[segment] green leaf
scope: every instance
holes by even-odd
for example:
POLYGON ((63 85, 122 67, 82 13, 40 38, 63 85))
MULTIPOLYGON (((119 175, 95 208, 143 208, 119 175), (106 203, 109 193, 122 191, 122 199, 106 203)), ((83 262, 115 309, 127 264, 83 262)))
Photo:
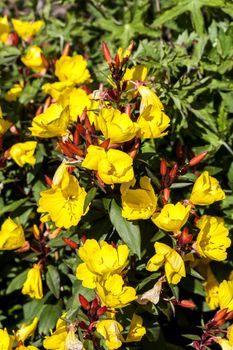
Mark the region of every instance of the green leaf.
POLYGON ((54 266, 50 265, 48 266, 48 270, 46 274, 46 281, 47 285, 50 290, 58 300, 59 297, 60 295, 60 276, 57 270, 54 266))
POLYGON ((18 275, 14 278, 12 280, 8 286, 6 292, 6 294, 9 294, 15 291, 16 290, 21 289, 26 279, 26 278, 29 268, 18 275))
POLYGON ((95 197, 95 196, 97 192, 97 189, 98 188, 94 187, 89 190, 85 199, 84 205, 84 209, 83 211, 85 212, 88 206, 95 197))
POLYGON ((201 338, 199 336, 191 334, 182 334, 182 336, 188 339, 195 340, 200 340, 201 338))
POLYGON ((40 334, 49 334, 50 329, 52 329, 54 328, 59 317, 61 316, 62 312, 62 306, 60 301, 55 305, 45 305, 43 311, 40 316, 39 329, 38 329, 40 334))
POLYGON ((122 211, 114 199, 111 202, 110 210, 109 214, 110 216, 110 220, 121 238, 128 246, 132 252, 132 253, 136 254, 141 260, 141 238, 139 225, 134 222, 128 221, 124 218, 123 218, 121 213, 122 211))
POLYGON ((8 212, 12 212, 23 204, 28 200, 28 198, 25 198, 18 200, 5 206, 1 209, 0 210, 0 215, 2 215, 8 212))

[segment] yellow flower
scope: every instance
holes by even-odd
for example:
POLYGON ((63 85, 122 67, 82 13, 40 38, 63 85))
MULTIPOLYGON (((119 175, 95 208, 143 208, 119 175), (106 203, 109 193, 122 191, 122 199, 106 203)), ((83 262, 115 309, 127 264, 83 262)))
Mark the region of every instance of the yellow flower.
POLYGON ((121 347, 123 339, 121 333, 123 330, 123 326, 122 328, 121 324, 114 320, 100 320, 102 321, 98 321, 96 328, 97 332, 102 335, 105 339, 106 346, 111 350, 117 349, 121 347))
POLYGON ((214 275, 210 267, 208 267, 207 274, 207 278, 203 285, 205 289, 206 295, 206 302, 210 308, 212 310, 216 309, 219 305, 219 294, 218 296, 219 290, 219 284, 214 275))
POLYGON ((26 346, 22 345, 18 346, 14 349, 17 350, 40 350, 36 347, 31 345, 26 346))
POLYGON ((42 91, 46 94, 47 94, 51 95, 53 99, 58 100, 61 95, 67 91, 65 90, 69 90, 69 88, 73 86, 73 82, 71 81, 65 81, 61 82, 47 83, 42 86, 42 91))
POLYGON ((224 222, 222 218, 203 215, 199 221, 198 219, 197 226, 200 230, 198 234, 196 242, 196 246, 197 250, 201 256, 207 258, 207 257, 213 260, 221 261, 226 260, 227 256, 226 249, 231 245, 231 241, 228 236, 229 232, 227 228, 224 226, 224 222))
POLYGON ((15 335, 17 342, 21 342, 20 341, 24 343, 25 340, 30 337, 33 337, 39 321, 40 320, 36 317, 35 317, 32 322, 32 323, 28 325, 24 324, 21 326, 19 330, 18 329, 15 335))
POLYGON ((146 334, 146 330, 144 326, 142 326, 143 322, 143 318, 138 315, 134 313, 131 322, 130 327, 126 340, 126 342, 136 342, 141 341, 141 338, 146 334))
POLYGON ((43 295, 42 282, 40 265, 39 264, 35 264, 29 271, 27 275, 26 281, 24 282, 22 290, 22 294, 27 295, 28 295, 32 298, 38 299, 42 299, 43 295))
POLYGON ((68 333, 66 326, 66 322, 64 320, 60 319, 57 322, 56 326, 56 330, 50 335, 52 336, 46 336, 44 341, 43 342, 43 346, 45 349, 52 350, 65 350, 65 343, 68 333))
POLYGON ((131 181, 134 177, 134 173, 132 165, 133 163, 132 158, 127 154, 121 151, 113 149, 106 151, 101 147, 91 145, 88 148, 86 157, 82 163, 82 166, 85 168, 98 171, 98 175, 105 184, 111 184, 127 182, 131 181))
POLYGON ((216 338, 216 342, 221 346, 222 350, 232 350, 232 345, 230 345, 228 340, 223 338, 216 338))
POLYGON ((76 122, 78 117, 80 117, 82 113, 85 108, 89 109, 91 105, 91 101, 89 97, 85 91, 81 88, 69 88, 71 89, 66 89, 64 93, 59 96, 58 103, 61 104, 64 108, 69 105, 70 117, 71 121, 76 122))
POLYGON ((147 107, 151 106, 154 110, 164 110, 164 107, 157 95, 151 90, 147 87, 142 85, 138 87, 138 91, 141 96, 140 111, 140 115, 147 107))
POLYGON ((17 99, 21 94, 23 90, 24 86, 24 84, 22 80, 20 83, 17 83, 13 85, 9 91, 8 90, 4 96, 4 99, 9 102, 16 101, 17 99))
POLYGON ((42 51, 40 47, 33 45, 27 51, 25 55, 21 57, 21 61, 25 64, 24 65, 32 69, 37 72, 41 72, 45 70, 45 65, 44 67, 43 61, 41 57, 42 51))
POLYGON ((121 308, 126 306, 131 302, 137 298, 135 289, 132 287, 124 286, 124 282, 123 278, 119 275, 115 274, 110 276, 105 279, 103 279, 96 283, 97 291, 98 295, 100 298, 103 305, 112 308, 121 308))
POLYGON ((154 245, 156 252, 156 253, 148 262, 146 268, 149 271, 157 271, 163 264, 165 267, 165 272, 168 283, 177 284, 180 282, 181 278, 186 276, 185 267, 184 262, 181 256, 173 249, 165 244, 158 242, 157 241, 154 245))
POLYGON ((157 196, 155 195, 154 190, 150 182, 150 180, 147 176, 143 176, 145 177, 140 178, 140 187, 142 188, 136 189, 130 189, 124 184, 121 185, 121 189, 122 211, 122 216, 129 220, 136 220, 141 219, 145 220, 150 218, 156 210, 157 202, 157 196))
POLYGON ((204 171, 197 179, 194 184, 190 198, 190 200, 193 204, 198 205, 208 205, 220 200, 222 200, 225 198, 225 194, 223 190, 220 188, 219 183, 214 177, 209 176, 209 175, 208 171, 204 171))
POLYGON ((228 281, 224 280, 224 281, 220 283, 219 288, 219 299, 220 309, 228 308, 228 312, 233 310, 233 281, 228 281))
POLYGON ((68 107, 64 109, 60 104, 53 104, 49 106, 45 113, 40 114, 35 117, 32 122, 32 127, 29 128, 32 134, 32 136, 36 136, 42 138, 49 138, 59 136, 63 136, 67 134, 67 130, 70 119, 69 111, 68 107))
POLYGON ((191 207, 190 205, 186 206, 186 207, 179 202, 174 205, 175 204, 166 204, 158 215, 156 212, 152 218, 153 223, 161 229, 162 229, 169 232, 169 231, 174 232, 178 231, 184 226, 187 221, 188 220, 191 207))
POLYGON ((21 247, 25 242, 25 238, 23 229, 21 225, 17 224, 9 217, 9 218, 4 221, 1 227, 0 236, 0 250, 13 250, 21 247))
POLYGON ((71 81, 75 84, 79 84, 90 81, 90 74, 87 68, 87 62, 83 57, 82 55, 77 55, 72 57, 68 56, 63 56, 58 60, 56 61, 55 68, 55 74, 61 82, 62 81, 67 81, 65 80, 71 81))
POLYGON ((12 19, 12 23, 15 30, 20 37, 25 40, 31 37, 36 35, 41 29, 44 25, 45 24, 44 21, 40 20, 34 22, 30 22, 18 20, 16 19, 12 19))
POLYGON ((36 161, 34 154, 37 144, 37 142, 33 141, 26 141, 28 142, 21 143, 17 143, 13 145, 10 149, 9 154, 17 164, 21 167, 22 167, 27 163, 33 166, 35 165, 36 161))
POLYGON ((9 32, 10 30, 7 16, 3 16, 5 17, 0 17, 0 42, 6 43, 6 42, 8 38, 9 32))
POLYGON ((98 119, 99 127, 105 138, 106 139, 110 139, 110 143, 122 143, 130 140, 134 138, 139 128, 136 123, 134 123, 126 113, 121 113, 118 109, 103 108, 100 112, 98 119))
POLYGON ((127 88, 127 89, 131 89, 135 86, 130 82, 130 80, 135 81, 143 81, 146 79, 148 72, 148 68, 145 66, 141 65, 137 65, 130 68, 127 68, 122 79, 122 81, 128 81, 127 88))
MULTIPOLYGON (((51 188, 40 193, 39 208, 36 210, 40 213, 48 213, 52 221, 54 221, 57 227, 61 227, 68 228, 72 226, 76 226, 79 222, 82 216, 85 215, 89 208, 84 213, 84 204, 87 193, 79 184, 77 178, 69 173, 66 165, 63 169, 61 175, 60 173, 61 165, 57 170, 55 174, 53 184, 51 188), (59 178, 59 181, 56 179, 59 178)), ((42 214, 42 221, 44 221, 42 214)), ((47 221, 47 215, 46 218, 47 221)))
POLYGON ((3 330, 4 329, 0 329, 0 349, 3 350, 12 350, 13 348, 14 336, 9 335, 6 328, 3 330))
POLYGON ((233 345, 233 324, 228 328, 227 332, 227 336, 229 340, 229 343, 232 347, 233 345))
POLYGON ((121 273, 125 268, 128 264, 128 260, 129 250, 126 244, 120 245, 116 248, 104 241, 100 241, 100 243, 93 239, 87 239, 82 247, 79 248, 79 257, 85 262, 78 265, 76 272, 76 277, 81 280, 84 287, 91 288, 95 288, 97 280, 103 278, 107 278, 110 274, 121 273))
POLYGON ((5 134, 5 133, 9 128, 11 124, 12 123, 8 121, 3 119, 2 110, 0 105, 0 137, 5 134))

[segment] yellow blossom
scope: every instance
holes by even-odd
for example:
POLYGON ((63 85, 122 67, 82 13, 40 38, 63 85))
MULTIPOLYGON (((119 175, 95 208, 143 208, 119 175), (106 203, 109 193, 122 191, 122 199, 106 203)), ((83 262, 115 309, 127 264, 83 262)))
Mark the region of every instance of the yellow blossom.
POLYGON ((91 288, 95 288, 98 280, 102 278, 106 278, 112 274, 120 273, 124 270, 128 263, 128 259, 129 251, 127 245, 120 245, 116 248, 104 241, 100 241, 100 243, 93 239, 87 239, 82 247, 79 248, 79 257, 85 262, 78 265, 76 272, 76 277, 81 280, 84 287, 91 288))
POLYGON ((32 127, 29 128, 33 136, 44 138, 49 138, 59 136, 63 136, 67 134, 67 130, 70 119, 69 111, 68 107, 64 109, 60 104, 51 104, 45 112, 34 117, 32 121, 32 127))
POLYGON ((44 221, 43 218, 44 213, 49 215, 52 221, 54 221, 57 227, 63 227, 68 228, 72 226, 76 226, 79 222, 82 216, 85 215, 89 208, 88 207, 84 213, 84 205, 85 199, 87 194, 84 188, 79 185, 77 178, 69 173, 67 167, 62 165, 57 170, 55 174, 53 184, 51 188, 40 193, 39 208, 36 210, 40 213, 43 213, 41 220, 44 221))
POLYGON ((124 184, 121 185, 121 189, 122 211, 122 216, 129 220, 136 220, 141 219, 145 220, 150 218, 156 210, 157 202, 157 195, 155 195, 154 190, 150 182, 150 179, 146 176, 140 178, 140 189, 130 189, 124 184))
POLYGON ((112 308, 121 308, 126 306, 131 302, 137 298, 135 289, 132 287, 124 286, 124 282, 123 278, 119 275, 115 274, 110 276, 103 280, 103 279, 96 283, 97 291, 98 295, 101 299, 102 305, 112 308))
POLYGON ((189 217, 191 206, 189 205, 185 207, 184 205, 179 202, 174 205, 175 204, 166 204, 162 209, 160 213, 155 213, 152 218, 153 223, 161 229, 162 229, 169 232, 174 232, 178 231, 184 226, 187 221, 189 217))
POLYGON ((85 108, 89 109, 91 105, 91 101, 89 97, 85 91, 81 88, 69 88, 71 89, 66 89, 64 93, 59 96, 58 103, 61 104, 64 108, 69 105, 70 117, 71 121, 76 122, 78 117, 80 117, 82 113, 85 108))
POLYGON ((20 37, 25 40, 31 37, 36 35, 41 29, 44 25, 44 21, 40 20, 34 22, 30 22, 18 20, 16 19, 12 19, 12 23, 15 30, 20 37))
POLYGON ((53 99, 58 100, 61 95, 67 91, 65 90, 69 90, 69 88, 73 86, 73 82, 69 81, 65 81, 61 82, 47 83, 43 85, 42 86, 42 91, 46 94, 47 94, 51 95, 53 99))
POLYGON ((80 84, 85 82, 90 81, 90 74, 87 68, 87 62, 82 55, 77 55, 72 57, 68 56, 63 56, 58 60, 56 61, 55 68, 55 74, 61 82, 62 81, 71 81, 75 84, 80 84))
POLYGON ((0 105, 0 137, 5 134, 5 133, 9 128, 11 124, 12 123, 8 121, 3 119, 2 110, 0 105))
POLYGON ((206 295, 206 302, 210 308, 212 310, 216 309, 219 305, 219 294, 218 296, 219 290, 219 284, 214 275, 210 267, 208 267, 207 272, 207 277, 206 282, 203 283, 205 289, 206 295))
POLYGON ((132 165, 133 161, 131 157, 127 154, 121 151, 113 149, 106 151, 101 147, 91 145, 88 148, 86 157, 82 163, 82 166, 85 168, 98 171, 98 175, 105 184, 111 184, 127 182, 131 181, 134 177, 134 173, 132 165))
POLYGON ((138 315, 134 313, 131 322, 130 327, 126 340, 126 342, 136 342, 141 341, 142 337, 146 334, 146 330, 144 326, 142 326, 143 322, 143 318, 138 315))
POLYGON ((148 68, 145 66, 141 65, 137 65, 130 68, 127 68, 122 79, 122 81, 128 81, 127 88, 128 89, 129 89, 133 88, 133 84, 130 81, 130 80, 135 81, 143 81, 146 79, 148 72, 148 68))
POLYGON ((36 347, 31 345, 26 346, 22 345, 20 345, 16 347, 15 350, 40 350, 36 347))
POLYGON ((157 95, 149 88, 141 85, 141 86, 138 87, 138 91, 141 96, 140 111, 140 115, 147 107, 151 106, 153 109, 154 110, 164 110, 164 107, 157 95))
POLYGON ((9 102, 16 101, 17 99, 21 94, 23 90, 24 86, 24 84, 22 80, 20 83, 17 83, 13 85, 9 91, 8 90, 4 96, 4 99, 9 102))
POLYGON ((32 337, 33 337, 39 321, 40 320, 36 317, 35 317, 32 322, 32 323, 28 325, 24 324, 21 326, 19 330, 18 329, 15 335, 17 342, 24 342, 27 338, 32 337))
POLYGON ((229 340, 229 343, 232 347, 233 345, 233 324, 228 328, 227 332, 227 336, 229 340))
POLYGON ((181 278, 186 276, 185 267, 184 262, 181 256, 173 249, 165 244, 158 242, 157 241, 154 245, 156 252, 156 253, 148 262, 146 268, 149 271, 157 271, 163 264, 165 267, 165 272, 168 283, 177 284, 180 282, 181 278))
POLYGON ((103 108, 100 112, 98 119, 100 129, 106 139, 110 139, 110 143, 122 143, 130 140, 134 138, 139 128, 136 123, 134 123, 126 113, 121 113, 119 110, 110 108, 103 108))
POLYGON ((221 261, 226 260, 227 256, 226 249, 231 245, 231 241, 228 236, 229 232, 227 228, 224 226, 224 222, 222 218, 209 216, 204 214, 199 221, 198 219, 197 226, 200 230, 197 237, 196 243, 196 247, 199 254, 204 257, 209 258, 213 260, 221 261))
POLYGON ((29 295, 31 298, 40 299, 44 296, 43 295, 42 282, 40 265, 39 264, 35 264, 28 272, 26 280, 23 285, 22 292, 22 294, 27 295, 29 295))
POLYGON ((12 350, 13 348, 14 336, 9 335, 6 328, 4 329, 0 329, 0 349, 3 350, 12 350))
POLYGON ((0 236, 0 250, 13 250, 21 247, 25 242, 25 238, 23 229, 21 225, 17 224, 9 217, 9 218, 4 221, 1 227, 0 236))
POLYGON ((224 281, 220 283, 219 288, 219 299, 220 309, 228 308, 228 312, 233 310, 233 281, 228 281, 224 280, 224 281))
POLYGON ((5 17, 0 17, 0 42, 6 43, 7 41, 10 29, 7 16, 3 16, 5 17))
POLYGON ((56 330, 49 336, 46 336, 44 341, 43 342, 43 346, 45 349, 52 350, 65 350, 65 343, 68 333, 66 326, 66 322, 64 320, 60 319, 57 322, 56 326, 56 330))
POLYGON ((27 51, 25 55, 21 57, 21 61, 25 64, 24 65, 32 69, 37 72, 41 72, 45 70, 45 65, 44 67, 43 61, 41 55, 42 55, 42 51, 40 47, 33 45, 27 51))
POLYGON ((36 161, 34 154, 37 144, 37 142, 35 141, 26 141, 28 142, 21 143, 17 143, 13 145, 10 149, 9 154, 16 163, 21 167, 22 167, 27 163, 33 166, 35 165, 36 161))
POLYGON ((220 345, 222 350, 232 350, 232 345, 230 345, 228 340, 223 338, 217 338, 216 336, 216 342, 220 345))
POLYGON ((106 346, 111 350, 117 349, 121 347, 123 339, 121 333, 123 330, 123 326, 122 328, 121 324, 114 320, 107 319, 105 320, 98 321, 96 328, 97 332, 102 335, 105 339, 106 346))
POLYGON ((190 200, 193 204, 198 205, 208 205, 220 200, 222 200, 225 198, 225 194, 223 190, 220 188, 218 180, 213 177, 209 176, 209 175, 208 171, 204 171, 197 179, 194 184, 190 198, 190 200))

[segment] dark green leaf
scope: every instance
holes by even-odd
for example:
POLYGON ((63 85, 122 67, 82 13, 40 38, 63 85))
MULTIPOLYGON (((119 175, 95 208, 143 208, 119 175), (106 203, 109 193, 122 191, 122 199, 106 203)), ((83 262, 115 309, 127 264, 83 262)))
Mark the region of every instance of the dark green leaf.
POLYGON ((60 276, 58 271, 54 266, 50 265, 47 267, 46 280, 47 286, 57 299, 59 298, 60 294, 60 276))

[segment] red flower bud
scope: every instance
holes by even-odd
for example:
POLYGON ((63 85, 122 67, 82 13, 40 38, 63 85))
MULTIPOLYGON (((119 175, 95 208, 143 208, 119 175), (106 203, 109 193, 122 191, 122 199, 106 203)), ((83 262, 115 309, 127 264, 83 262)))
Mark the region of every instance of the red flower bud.
POLYGON ((78 324, 79 327, 84 330, 88 328, 88 326, 84 321, 80 321, 78 324))
POLYGON ((100 146, 101 147, 105 149, 106 151, 110 143, 110 139, 107 139, 101 143, 100 146))
POLYGON ((208 153, 209 152, 205 151, 194 157, 189 161, 189 166, 194 166, 198 164, 205 158, 208 153))
POLYGON ((91 306, 91 311, 93 315, 96 313, 96 310, 98 306, 98 299, 96 298, 92 301, 91 306))
POLYGON ((160 172, 161 176, 165 176, 167 172, 167 167, 166 160, 164 159, 162 159, 160 165, 160 172))
POLYGON ((44 176, 45 180, 47 185, 51 187, 53 182, 51 178, 49 176, 45 175, 44 176))
POLYGON ((104 306, 98 309, 96 314, 97 314, 98 317, 102 316, 107 310, 107 308, 108 307, 104 306))
POLYGON ((180 143, 178 143, 176 147, 176 154, 177 158, 179 161, 179 163, 182 163, 184 159, 185 155, 184 146, 180 143))
POLYGON ((118 53, 116 53, 114 61, 115 61, 115 64, 116 70, 119 70, 120 64, 120 59, 118 53))
POLYGON ((230 313, 229 311, 225 317, 225 321, 227 321, 233 318, 233 311, 230 311, 230 313))
POLYGON ((80 136, 78 128, 76 126, 73 136, 73 141, 74 145, 78 145, 80 140, 80 136))
POLYGON ((49 67, 49 63, 44 54, 42 53, 40 53, 41 59, 44 67, 47 68, 49 67))
POLYGON ((83 234, 80 239, 83 244, 84 244, 87 239, 87 236, 84 234, 83 234))
POLYGON ((164 194, 164 198, 167 203, 170 197, 170 189, 168 188, 166 188, 163 190, 164 194))
POLYGON ((63 49, 62 54, 62 56, 68 56, 69 54, 70 49, 71 45, 70 43, 67 43, 63 49))
POLYGON ((15 32, 11 32, 13 33, 9 33, 6 44, 12 46, 16 46, 18 45, 19 37, 17 33, 15 32))
POLYGON ((66 245, 73 249, 77 249, 78 248, 78 244, 72 240, 68 238, 62 237, 63 240, 66 245))
POLYGON ((192 309, 196 307, 196 304, 191 300, 181 300, 179 303, 179 305, 183 307, 192 309))
POLYGON ((79 299, 81 306, 84 310, 88 310, 86 311, 90 310, 90 304, 89 302, 83 295, 79 294, 79 299))
POLYGON ((175 163, 171 170, 169 174, 170 180, 171 181, 173 181, 175 178, 177 174, 178 166, 178 165, 179 164, 175 163))
POLYGON ((217 312, 214 317, 214 321, 217 322, 223 319, 225 320, 225 317, 227 313, 228 309, 227 308, 223 308, 225 309, 222 309, 218 311, 217 312))
POLYGON ((111 66, 112 60, 112 58, 110 52, 106 43, 104 41, 102 44, 102 49, 104 56, 105 59, 109 66, 110 64, 111 66))

